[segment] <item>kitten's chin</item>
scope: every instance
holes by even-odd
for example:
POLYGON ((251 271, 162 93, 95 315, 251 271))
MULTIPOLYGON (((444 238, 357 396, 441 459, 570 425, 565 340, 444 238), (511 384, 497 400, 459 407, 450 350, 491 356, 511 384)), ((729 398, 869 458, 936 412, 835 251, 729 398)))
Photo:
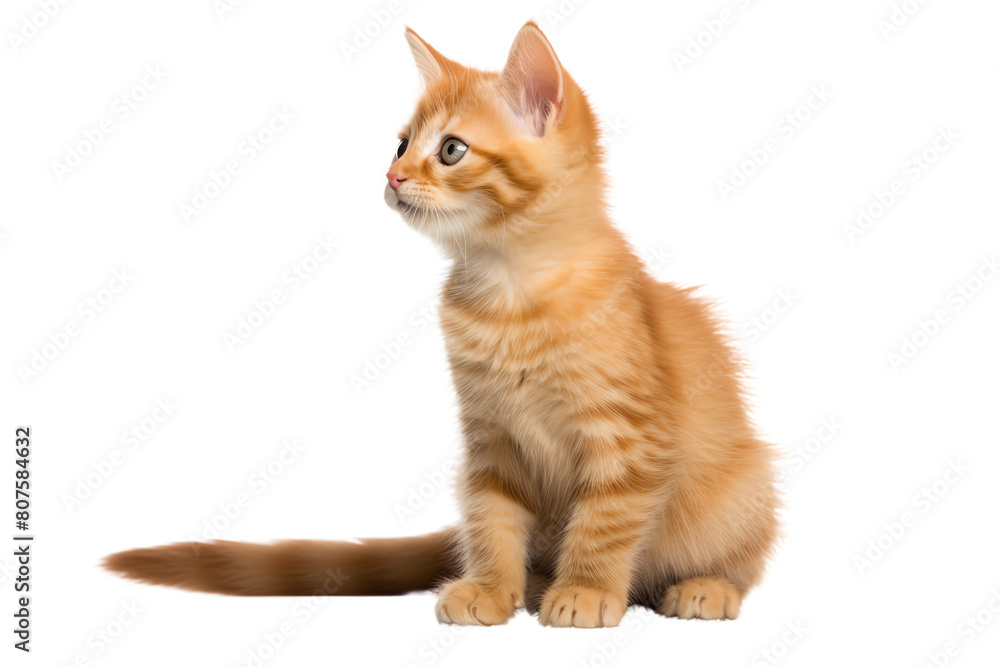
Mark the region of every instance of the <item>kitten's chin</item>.
POLYGON ((408 204, 401 199, 391 187, 387 184, 384 191, 384 200, 390 208, 399 212, 405 216, 419 209, 415 206, 408 204))
POLYGON ((468 242, 467 237, 475 226, 473 220, 475 216, 465 211, 444 210, 433 208, 423 208, 406 202, 387 184, 384 194, 384 200, 390 208, 400 213, 403 218, 410 226, 443 246, 450 247, 460 245, 464 247, 468 242))

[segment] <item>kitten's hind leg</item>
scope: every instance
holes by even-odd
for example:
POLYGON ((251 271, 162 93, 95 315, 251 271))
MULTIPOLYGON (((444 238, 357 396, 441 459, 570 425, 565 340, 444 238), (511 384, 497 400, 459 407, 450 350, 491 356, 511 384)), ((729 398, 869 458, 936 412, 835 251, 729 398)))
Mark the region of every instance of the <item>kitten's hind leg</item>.
POLYGON ((681 619, 698 619, 711 620, 734 619, 738 617, 742 595, 731 583, 719 577, 699 577, 681 581, 669 587, 656 611, 666 616, 675 616, 681 619))

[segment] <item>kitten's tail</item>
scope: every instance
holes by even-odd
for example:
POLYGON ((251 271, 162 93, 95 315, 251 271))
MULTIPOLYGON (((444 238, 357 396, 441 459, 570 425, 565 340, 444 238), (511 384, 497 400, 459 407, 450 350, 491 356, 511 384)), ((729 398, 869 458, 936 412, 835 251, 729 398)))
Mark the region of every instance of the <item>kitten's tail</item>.
POLYGON ((190 590, 244 596, 347 595, 363 596, 396 595, 429 589, 457 571, 457 560, 455 556, 456 530, 452 528, 424 536, 344 542, 296 540, 259 544, 224 541, 178 543, 157 547, 136 549, 112 554, 104 559, 104 567, 125 577, 155 584, 173 586, 190 590))

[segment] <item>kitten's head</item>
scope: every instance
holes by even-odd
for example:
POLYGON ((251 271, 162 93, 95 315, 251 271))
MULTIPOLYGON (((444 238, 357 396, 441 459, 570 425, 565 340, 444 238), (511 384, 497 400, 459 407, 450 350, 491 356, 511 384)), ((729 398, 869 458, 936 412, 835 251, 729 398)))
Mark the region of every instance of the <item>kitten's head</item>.
POLYGON ((502 72, 485 72, 463 66, 444 57, 410 29, 405 32, 425 89, 414 116, 399 134, 399 143, 386 177, 385 201, 408 222, 449 249, 504 245, 509 235, 542 223, 546 210, 556 206, 572 206, 570 182, 600 190, 600 177, 595 177, 599 156, 596 125, 584 95, 562 67, 547 39, 532 21, 518 32, 502 72))

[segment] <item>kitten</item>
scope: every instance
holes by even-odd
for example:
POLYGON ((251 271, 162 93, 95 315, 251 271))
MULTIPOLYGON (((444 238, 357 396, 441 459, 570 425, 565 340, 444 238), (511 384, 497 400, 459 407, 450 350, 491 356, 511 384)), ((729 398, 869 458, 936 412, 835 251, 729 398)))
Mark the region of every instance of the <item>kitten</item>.
POLYGON ((446 59, 409 28, 406 35, 426 90, 401 138, 386 180, 385 201, 411 225, 435 239, 455 261, 444 289, 441 316, 467 449, 459 484, 464 519, 459 526, 428 536, 354 543, 291 541, 262 545, 222 542, 181 544, 116 553, 106 560, 106 567, 134 579, 197 590, 242 595, 382 595, 438 588, 437 618, 444 623, 501 625, 526 603, 546 626, 617 626, 629 604, 645 604, 670 617, 736 619, 743 596, 761 577, 777 533, 772 452, 750 425, 741 391, 739 363, 708 306, 689 290, 653 281, 608 218, 597 121, 581 89, 567 73, 538 27, 529 21, 518 33, 502 73, 480 72, 446 59))

